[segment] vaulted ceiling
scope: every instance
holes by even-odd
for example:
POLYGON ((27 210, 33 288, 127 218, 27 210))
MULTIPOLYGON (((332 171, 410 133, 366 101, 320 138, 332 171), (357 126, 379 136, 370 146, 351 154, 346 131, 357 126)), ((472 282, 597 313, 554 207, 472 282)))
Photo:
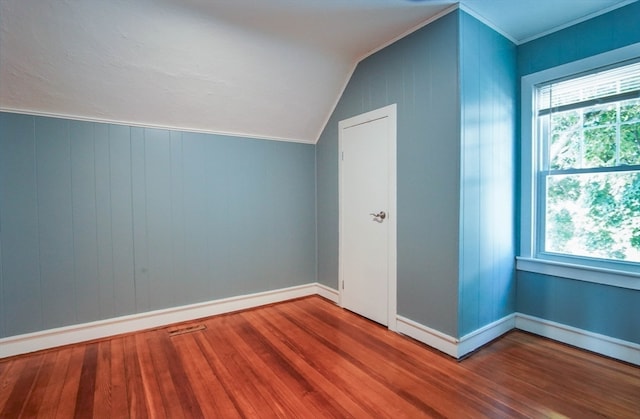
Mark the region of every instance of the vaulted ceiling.
MULTIPOLYGON (((99 120, 255 137, 315 143, 358 61, 407 33, 458 6, 456 1, 434 0, 246 0, 0 0, 0 109, 99 120)), ((462 0, 460 6, 518 44, 588 17, 633 2, 628 0, 462 0)))

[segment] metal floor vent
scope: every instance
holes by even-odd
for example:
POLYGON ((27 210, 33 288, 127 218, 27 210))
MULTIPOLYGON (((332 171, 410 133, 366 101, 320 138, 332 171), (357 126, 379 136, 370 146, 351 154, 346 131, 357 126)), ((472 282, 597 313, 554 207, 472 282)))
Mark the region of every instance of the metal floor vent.
POLYGON ((199 325, 193 325, 174 329, 170 329, 168 332, 169 336, 171 337, 188 333, 204 330, 206 329, 206 326, 202 324, 197 324, 199 325))

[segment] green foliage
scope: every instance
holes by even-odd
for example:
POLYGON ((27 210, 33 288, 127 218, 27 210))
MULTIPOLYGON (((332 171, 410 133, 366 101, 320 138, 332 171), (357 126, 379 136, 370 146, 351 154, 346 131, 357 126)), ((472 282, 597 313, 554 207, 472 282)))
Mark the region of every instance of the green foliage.
POLYGON ((614 127, 593 128, 584 131, 584 154, 583 167, 592 167, 611 166, 615 165, 616 155, 616 131, 614 127))
POLYGON ((561 200, 577 201, 581 194, 581 184, 575 177, 567 176, 563 177, 556 181, 549 181, 548 186, 547 199, 553 203, 556 203, 561 200))
POLYGON ((557 251, 562 251, 566 250, 567 243, 572 239, 575 233, 575 227, 570 213, 566 208, 562 208, 557 212, 550 215, 555 228, 548 231, 547 240, 550 241, 550 245, 557 251))
POLYGON ((553 134, 551 149, 551 161, 550 168, 554 170, 571 168, 578 166, 580 159, 580 147, 581 143, 580 132, 576 131, 568 131, 570 132, 556 133, 553 134))
MULTIPOLYGON (((546 176, 547 191, 545 216, 546 234, 545 249, 551 251, 614 259, 640 261, 640 172, 606 172, 602 173, 558 174, 546 176)), ((640 165, 640 100, 634 99, 625 102, 602 105, 550 115, 549 170, 577 169, 626 165, 640 165)))
POLYGON ((619 227, 623 221, 623 217, 621 213, 620 203, 613 197, 611 185, 607 179, 603 181, 594 181, 587 184, 585 188, 588 198, 587 204, 589 209, 587 214, 592 218, 596 225, 607 227, 619 227))
POLYGON ((589 250, 595 251, 600 250, 604 250, 612 246, 615 242, 610 232, 606 230, 599 230, 595 231, 589 231, 585 232, 587 239, 587 245, 586 245, 589 250))
POLYGON ((629 124, 625 124, 621 126, 620 155, 620 163, 622 164, 635 165, 640 164, 640 123, 631 123, 629 124))
POLYGON ((607 256, 612 259, 623 260, 627 259, 626 253, 626 249, 622 248, 623 249, 612 249, 607 252, 607 256))
POLYGON ((636 173, 630 177, 630 181, 626 185, 622 194, 621 204, 625 211, 625 216, 629 218, 637 217, 640 218, 640 173, 636 173))
POLYGON ((630 248, 640 250, 640 172, 630 173, 593 173, 569 175, 551 175, 547 177, 546 240, 546 250, 614 259, 627 260, 630 248))
POLYGON ((569 111, 551 115, 551 132, 550 157, 552 169, 561 169, 575 167, 580 158, 580 114, 576 111, 569 111))
POLYGON ((640 120, 640 100, 632 100, 628 101, 621 105, 620 118, 622 123, 636 120, 640 120))
POLYGON ((584 112, 583 127, 594 127, 606 125, 615 124, 617 117, 617 111, 615 103, 614 105, 607 105, 605 106, 592 108, 584 112))
POLYGON ((580 115, 578 111, 569 111, 565 112, 557 113, 552 114, 551 118, 552 130, 556 132, 564 132, 577 129, 579 127, 580 119, 580 115))
POLYGON ((632 236, 630 242, 633 247, 640 250, 640 228, 634 228, 632 231, 632 236))
POLYGON ((635 165, 640 164, 640 100, 633 100, 621 105, 620 114, 620 119, 622 123, 620 128, 621 132, 620 147, 620 164, 624 164, 635 165))

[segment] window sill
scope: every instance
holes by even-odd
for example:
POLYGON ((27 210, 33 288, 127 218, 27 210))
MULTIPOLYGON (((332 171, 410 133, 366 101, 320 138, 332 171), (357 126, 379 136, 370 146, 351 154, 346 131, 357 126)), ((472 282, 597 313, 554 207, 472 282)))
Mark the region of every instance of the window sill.
POLYGON ((640 274, 595 267, 538 259, 523 257, 516 257, 516 269, 518 270, 571 279, 636 290, 640 290, 640 274))

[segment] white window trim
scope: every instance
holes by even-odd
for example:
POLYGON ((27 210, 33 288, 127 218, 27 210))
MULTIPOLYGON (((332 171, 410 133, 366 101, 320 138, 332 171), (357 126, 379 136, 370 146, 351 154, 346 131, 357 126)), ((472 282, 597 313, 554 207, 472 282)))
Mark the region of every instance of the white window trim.
MULTIPOLYGON (((534 165, 533 156, 539 153, 536 137, 534 120, 534 96, 535 86, 546 82, 584 72, 597 68, 640 57, 640 43, 628 46, 548 69, 522 77, 521 82, 521 191, 520 214, 521 229, 520 246, 520 257, 517 258, 516 269, 583 281, 592 282, 626 288, 640 290, 640 274, 593 266, 547 260, 536 257, 535 234, 537 210, 535 195, 537 184, 536 175, 537 169, 534 165)), ((573 261, 580 259, 572 257, 573 261)))

